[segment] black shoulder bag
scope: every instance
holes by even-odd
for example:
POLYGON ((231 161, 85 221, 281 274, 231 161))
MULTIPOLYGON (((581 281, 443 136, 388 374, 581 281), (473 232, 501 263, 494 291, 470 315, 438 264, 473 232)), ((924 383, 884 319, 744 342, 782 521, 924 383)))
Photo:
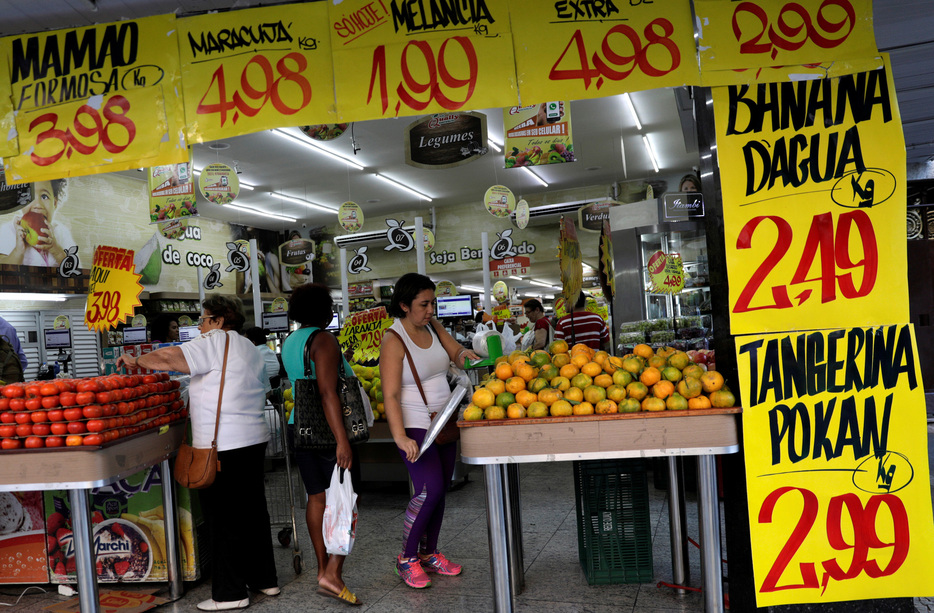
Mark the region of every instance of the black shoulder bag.
MULTIPOLYGON (((328 450, 336 447, 336 441, 325 414, 317 379, 311 378, 311 346, 315 337, 321 330, 316 330, 307 339, 304 349, 304 365, 305 377, 294 382, 295 394, 294 447, 300 449, 328 450)), ((348 439, 351 444, 366 442, 369 438, 365 408, 357 381, 346 376, 342 359, 338 366, 338 378, 337 389, 344 425, 348 439)))

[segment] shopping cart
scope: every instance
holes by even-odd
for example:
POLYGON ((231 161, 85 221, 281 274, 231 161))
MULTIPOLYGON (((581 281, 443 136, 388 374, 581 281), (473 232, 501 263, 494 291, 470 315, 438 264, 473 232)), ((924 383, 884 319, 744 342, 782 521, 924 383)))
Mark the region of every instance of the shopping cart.
MULTIPOLYGON (((299 475, 292 472, 291 459, 287 442, 285 410, 281 389, 276 389, 271 401, 267 403, 265 415, 272 437, 267 449, 266 457, 272 459, 284 459, 285 471, 267 472, 265 478, 267 503, 272 527, 282 526, 276 537, 283 547, 293 546, 293 569, 296 574, 300 574, 303 568, 302 553, 298 542, 295 518, 295 491, 304 491, 299 475)), ((301 507, 304 508, 307 497, 301 495, 301 507)))

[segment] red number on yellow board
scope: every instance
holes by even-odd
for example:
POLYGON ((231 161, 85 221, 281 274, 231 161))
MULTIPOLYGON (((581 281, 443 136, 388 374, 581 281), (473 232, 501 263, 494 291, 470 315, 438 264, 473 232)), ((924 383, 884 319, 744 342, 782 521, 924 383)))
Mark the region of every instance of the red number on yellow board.
POLYGON ((910 547, 910 531, 907 512, 900 498, 892 494, 875 495, 868 500, 864 508, 858 495, 848 493, 833 497, 828 503, 826 525, 827 543, 836 551, 851 551, 849 567, 845 571, 835 557, 822 561, 824 576, 818 581, 815 562, 799 562, 802 583, 778 585, 779 581, 800 547, 808 536, 819 511, 818 497, 808 489, 782 486, 770 493, 763 502, 758 517, 759 524, 772 522, 773 513, 780 498, 792 491, 800 492, 803 500, 801 514, 794 529, 772 565, 758 591, 765 593, 793 589, 825 589, 831 579, 838 581, 855 578, 862 572, 873 578, 893 575, 907 559, 910 547), (886 505, 887 512, 884 516, 892 521, 892 542, 885 542, 879 537, 876 527, 881 505, 886 505), (891 548, 890 558, 883 568, 877 559, 869 559, 870 550, 891 548), (847 512, 848 534, 852 534, 853 542, 847 542, 844 532, 844 508, 847 512))
POLYGON ((214 71, 207 89, 199 102, 197 109, 198 114, 219 114, 221 127, 226 123, 229 113, 233 112, 232 123, 236 123, 241 113, 250 118, 259 113, 269 100, 280 114, 289 115, 297 113, 308 105, 312 97, 312 88, 307 78, 302 73, 307 69, 307 59, 301 53, 289 53, 276 62, 276 77, 269 59, 262 55, 255 55, 244 67, 240 75, 240 91, 236 91, 228 98, 225 70, 223 64, 214 71), (284 81, 296 86, 301 97, 300 103, 293 108, 283 100, 281 87, 284 81), (212 103, 205 102, 216 85, 216 102, 212 103), (256 74, 259 70, 260 83, 256 87, 251 81, 251 76, 256 74), (255 101, 257 106, 251 106, 250 101, 255 101))
POLYGON ((101 321, 105 321, 111 324, 115 323, 120 313, 120 307, 121 293, 118 291, 99 291, 92 294, 93 299, 90 307, 86 312, 86 319, 88 323, 93 324, 101 321))
POLYGON ((799 49, 809 41, 824 49, 833 48, 843 43, 852 31, 856 21, 855 11, 849 0, 825 0, 817 10, 816 20, 818 28, 815 28, 810 14, 806 8, 795 2, 784 4, 778 14, 775 27, 769 25, 769 19, 765 9, 753 2, 740 2, 734 11, 732 22, 733 33, 740 46, 740 53, 747 54, 769 53, 772 59, 776 58, 779 50, 792 51, 799 49), (744 13, 749 14, 759 22, 759 31, 751 33, 749 38, 743 40, 738 16, 744 13), (843 11, 844 15, 839 21, 832 21, 827 15, 827 8, 833 16, 832 7, 837 7, 843 11), (831 36, 837 33, 846 26, 846 31, 836 38, 824 37, 824 32, 831 36), (762 40, 767 34, 768 42, 762 40))
MULTIPOLYGON (((835 233, 831 213, 814 216, 798 265, 789 285, 798 285, 819 281, 821 288, 821 303, 827 303, 836 299, 836 289, 839 284, 843 298, 852 299, 866 296, 873 290, 878 274, 878 247, 871 220, 864 211, 856 210, 840 215, 835 233), (850 257, 850 235, 854 225, 859 235, 864 257, 855 263, 850 257), (843 270, 862 269, 862 280, 859 287, 855 285, 852 272, 837 275, 838 268, 843 270), (820 275, 814 278, 806 277, 819 253, 820 275)), ((792 242, 793 230, 787 221, 777 216, 760 216, 752 219, 741 230, 736 245, 737 249, 749 249, 752 245, 752 238, 761 222, 767 220, 773 223, 778 231, 774 247, 755 271, 741 292, 733 309, 737 313, 766 309, 781 309, 794 307, 786 285, 771 286, 773 303, 759 306, 750 306, 758 290, 788 252, 792 242)), ((812 295, 812 289, 805 289, 795 296, 798 307, 812 295)))
MULTIPOLYGON (((429 41, 411 41, 404 46, 400 58, 402 80, 396 87, 397 101, 394 114, 398 115, 403 104, 410 109, 420 111, 435 103, 449 111, 459 110, 469 102, 475 89, 478 76, 478 59, 472 43, 467 37, 456 36, 443 40, 436 54, 429 41), (447 65, 448 44, 453 41, 459 45, 467 64, 467 74, 462 78, 452 74, 447 65), (466 88, 462 95, 463 100, 454 100, 452 92, 466 88), (427 75, 426 81, 420 81, 415 77, 415 73, 423 73, 427 75), (411 62, 416 62, 416 71, 412 70, 411 62)), ((385 45, 380 45, 374 50, 367 101, 369 105, 376 94, 380 98, 382 115, 389 109, 389 86, 387 82, 387 61, 385 45)))
POLYGON ((624 80, 638 67, 644 74, 654 77, 662 76, 680 67, 680 52, 675 42, 670 38, 675 29, 669 20, 660 17, 650 23, 643 29, 644 45, 643 39, 632 27, 622 24, 611 27, 600 44, 602 54, 595 52, 588 61, 586 45, 581 31, 577 30, 571 37, 567 45, 549 72, 549 79, 554 80, 570 80, 579 79, 583 81, 585 89, 589 88, 592 80, 596 79, 596 88, 601 89, 604 78, 614 81, 624 80), (661 67, 654 66, 649 56, 650 48, 658 44, 668 53, 664 63, 661 67), (577 52, 578 68, 559 68, 572 46, 577 52), (623 36, 625 51, 621 52, 613 44, 617 36, 623 36), (619 71, 613 67, 624 68, 619 71))
POLYGON ((36 150, 46 141, 58 140, 61 145, 59 150, 49 155, 40 155, 34 151, 31 155, 32 162, 39 166, 48 166, 58 161, 63 155, 70 159, 74 152, 84 155, 91 155, 102 145, 107 152, 115 154, 123 151, 135 140, 136 130, 135 123, 127 116, 130 109, 130 102, 123 95, 114 95, 105 102, 100 113, 96 108, 86 104, 78 108, 72 121, 72 128, 61 129, 57 128, 59 116, 54 112, 45 113, 32 120, 29 125, 29 133, 33 132, 37 127, 47 124, 48 128, 38 133, 36 140, 36 150), (88 143, 83 142, 78 137, 95 139, 88 143))

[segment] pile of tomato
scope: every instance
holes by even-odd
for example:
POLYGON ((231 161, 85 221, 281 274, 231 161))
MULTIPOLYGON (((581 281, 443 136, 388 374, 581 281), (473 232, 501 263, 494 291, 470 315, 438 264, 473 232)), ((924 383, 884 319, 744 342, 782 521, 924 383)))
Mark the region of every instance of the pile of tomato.
POLYGON ((10 384, 0 387, 0 450, 89 446, 97 446, 147 430, 169 424, 187 416, 187 409, 180 398, 179 381, 170 380, 166 372, 142 375, 117 374, 84 379, 60 379, 10 384))

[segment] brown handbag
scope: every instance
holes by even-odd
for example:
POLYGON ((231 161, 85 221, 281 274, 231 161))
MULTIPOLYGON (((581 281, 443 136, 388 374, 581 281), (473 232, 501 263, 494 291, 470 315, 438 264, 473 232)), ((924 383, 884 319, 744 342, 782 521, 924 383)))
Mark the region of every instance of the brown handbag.
MULTIPOLYGON (((460 439, 460 432, 455 419, 449 419, 437 435, 434 442, 439 445, 443 445, 456 442, 460 439)), ((387 331, 392 333, 397 336, 402 344, 405 355, 423 401, 428 409, 427 400, 418 374, 411 356, 405 343, 399 334, 395 330, 387 329, 387 331)), ((438 412, 430 412, 430 418, 432 421, 438 416, 438 412)), ((431 322, 428 326, 434 331, 431 322)), ((435 331, 435 336, 437 339, 437 334, 435 331)))
POLYGON ((175 480, 179 485, 191 489, 202 489, 208 487, 214 482, 216 473, 221 470, 220 462, 217 457, 217 438, 219 426, 219 421, 229 347, 229 335, 225 332, 226 339, 215 425, 214 437, 210 449, 195 448, 185 442, 179 447, 173 470, 175 480))

